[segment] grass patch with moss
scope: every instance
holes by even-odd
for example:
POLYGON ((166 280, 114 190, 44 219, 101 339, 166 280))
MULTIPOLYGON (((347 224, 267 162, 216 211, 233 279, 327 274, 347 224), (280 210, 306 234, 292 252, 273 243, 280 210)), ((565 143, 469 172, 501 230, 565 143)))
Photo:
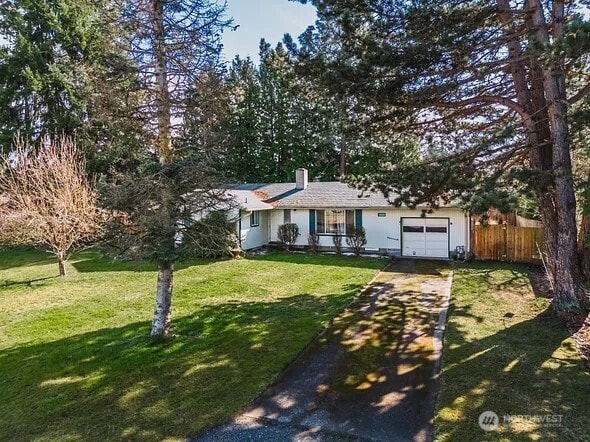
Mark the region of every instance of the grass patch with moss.
POLYGON ((505 263, 470 263, 456 267, 445 339, 442 372, 442 383, 435 419, 437 439, 442 441, 473 440, 590 440, 590 415, 588 411, 588 392, 590 388, 590 373, 585 371, 573 343, 564 327, 550 308, 548 300, 535 297, 530 285, 528 267, 505 263), (485 410, 492 410, 500 416, 500 425, 495 431, 485 432, 479 427, 478 416, 485 410), (502 423, 505 415, 561 415, 561 423, 539 423, 522 416, 509 424, 502 423))

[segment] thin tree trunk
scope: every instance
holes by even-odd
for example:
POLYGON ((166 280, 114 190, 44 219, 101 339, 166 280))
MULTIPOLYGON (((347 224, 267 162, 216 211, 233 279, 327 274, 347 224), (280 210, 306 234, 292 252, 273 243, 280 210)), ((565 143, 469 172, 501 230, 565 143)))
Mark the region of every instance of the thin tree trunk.
POLYGON ((151 17, 154 35, 153 42, 153 51, 155 63, 156 110, 157 114, 158 134, 156 142, 157 153, 162 164, 166 164, 171 162, 173 152, 171 134, 171 102, 168 84, 167 56, 166 52, 164 24, 164 9, 163 0, 152 0, 151 9, 151 17))
POLYGON ((63 277, 67 276, 66 263, 65 254, 63 253, 57 253, 56 256, 58 262, 59 276, 63 277))
POLYGON ((345 175, 346 173, 347 157, 347 146, 344 137, 341 137, 339 143, 339 171, 341 175, 345 175))
MULTIPOLYGON (((153 30, 153 52, 155 64, 155 88, 158 135, 156 141, 157 153, 161 164, 168 164, 172 162, 174 153, 171 134, 171 101, 168 81, 166 39, 164 24, 164 0, 152 0, 150 12, 153 30)), ((168 335, 170 329, 171 313, 171 304, 173 284, 173 275, 174 265, 172 260, 159 263, 156 302, 151 333, 152 337, 168 335)), ((172 223, 169 219, 170 212, 166 213, 166 208, 170 208, 171 188, 162 189, 160 204, 164 211, 163 217, 172 223)), ((163 230, 171 235, 167 240, 173 245, 175 240, 175 228, 163 230)))
POLYGON ((583 215, 580 225, 578 240, 578 252, 580 263, 580 268, 582 273, 586 278, 590 278, 590 250, 588 242, 590 238, 590 216, 586 215, 583 215))
POLYGON ((173 283, 173 262, 164 262, 159 265, 158 270, 158 276, 156 302, 151 331, 151 337, 163 337, 168 335, 170 330, 171 316, 171 307, 173 283))

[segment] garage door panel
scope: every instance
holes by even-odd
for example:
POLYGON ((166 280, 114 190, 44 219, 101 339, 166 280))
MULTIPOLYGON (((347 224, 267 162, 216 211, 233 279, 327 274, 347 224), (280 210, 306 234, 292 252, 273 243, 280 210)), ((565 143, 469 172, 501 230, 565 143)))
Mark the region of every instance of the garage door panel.
POLYGON ((436 257, 447 258, 449 251, 449 227, 447 219, 419 218, 421 219, 402 219, 402 239, 403 243, 402 250, 402 255, 407 256, 430 257, 436 257))
POLYGON ((430 226, 443 227, 447 227, 448 225, 448 220, 446 219, 431 219, 427 218, 425 219, 424 220, 424 225, 428 227, 430 226))

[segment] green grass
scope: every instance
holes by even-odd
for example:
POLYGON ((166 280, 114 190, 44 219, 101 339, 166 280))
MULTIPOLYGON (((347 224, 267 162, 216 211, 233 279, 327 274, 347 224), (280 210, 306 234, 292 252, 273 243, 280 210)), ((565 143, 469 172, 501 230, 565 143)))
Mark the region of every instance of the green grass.
POLYGON ((148 336, 154 302, 155 272, 149 264, 113 263, 94 252, 79 253, 68 265, 68 279, 56 279, 57 266, 47 254, 19 250, 0 252, 0 431, 0 440, 108 440, 125 438, 147 440, 184 437, 231 417, 273 381, 322 326, 334 316, 384 264, 382 260, 275 253, 251 259, 216 261, 194 261, 180 264, 175 275, 173 305, 173 337, 163 342, 153 342, 148 336))
POLYGON ((535 297, 530 286, 527 267, 511 264, 472 263, 456 268, 445 340, 442 373, 442 384, 435 420, 437 439, 443 441, 470 440, 590 440, 590 414, 588 410, 588 393, 590 389, 590 373, 585 371, 568 333, 552 311, 547 300, 535 297), (499 414, 501 424, 505 415, 563 415, 560 427, 538 424, 524 418, 517 419, 510 425, 502 425, 494 431, 486 433, 478 425, 478 415, 487 409, 499 414))

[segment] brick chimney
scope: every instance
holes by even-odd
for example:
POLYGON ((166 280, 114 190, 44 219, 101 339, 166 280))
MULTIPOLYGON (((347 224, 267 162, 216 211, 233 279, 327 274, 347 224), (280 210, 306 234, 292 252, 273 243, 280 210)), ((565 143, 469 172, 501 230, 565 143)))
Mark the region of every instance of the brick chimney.
POLYGON ((304 168, 298 168, 296 171, 296 189, 300 189, 302 190, 307 188, 308 186, 308 170, 304 168))

